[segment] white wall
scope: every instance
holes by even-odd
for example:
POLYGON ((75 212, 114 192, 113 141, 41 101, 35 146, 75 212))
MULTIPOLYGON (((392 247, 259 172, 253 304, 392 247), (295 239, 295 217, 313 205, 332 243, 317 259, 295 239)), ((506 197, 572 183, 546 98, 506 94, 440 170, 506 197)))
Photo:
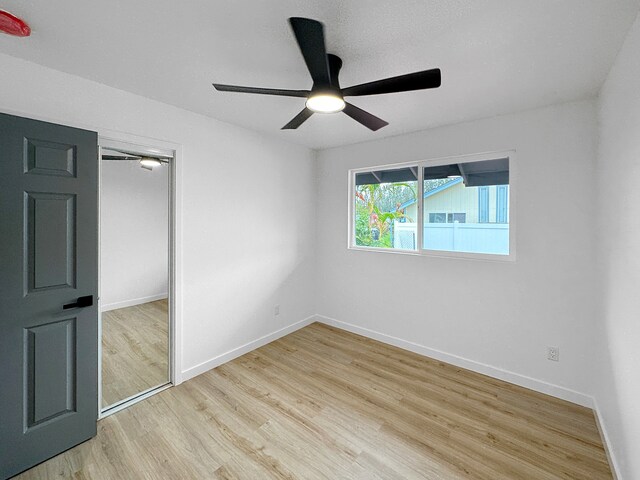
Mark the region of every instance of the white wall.
POLYGON ((169 202, 169 165, 156 166, 152 171, 141 168, 138 161, 114 161, 106 160, 101 162, 100 221, 100 240, 101 244, 100 259, 100 287, 101 307, 103 311, 134 305, 167 297, 168 290, 169 234, 168 206, 169 202))
MULTIPOLYGON (((178 280, 182 287, 182 330, 178 332, 182 354, 182 369, 186 378, 216 364, 216 358, 228 352, 308 317, 314 313, 314 245, 315 233, 314 202, 314 153, 305 148, 284 143, 266 136, 138 96, 4 55, 0 56, 0 110, 69 125, 101 130, 112 130, 181 144, 181 231, 177 233, 182 250, 182 276, 178 280), (273 315, 274 304, 280 304, 280 316, 273 315)), ((195 79, 206 83, 211 79, 195 79)))
POLYGON ((600 329, 598 333, 601 348, 596 352, 599 368, 598 385, 596 398, 605 429, 622 479, 640 479, 640 295, 638 289, 640 284, 640 171, 640 22, 637 18, 601 92, 599 100, 600 143, 597 162, 599 237, 599 271, 600 329))
POLYGON ((323 316, 400 339, 395 342, 420 351, 585 404, 590 404, 595 319, 594 276, 594 174, 597 129, 594 102, 586 101, 493 118, 319 152, 318 275, 320 280, 317 312, 323 316), (496 262, 354 251, 347 249, 347 172, 351 168, 510 149, 516 149, 514 180, 517 200, 516 263, 496 262), (547 345, 560 347, 560 363, 546 360, 547 345))

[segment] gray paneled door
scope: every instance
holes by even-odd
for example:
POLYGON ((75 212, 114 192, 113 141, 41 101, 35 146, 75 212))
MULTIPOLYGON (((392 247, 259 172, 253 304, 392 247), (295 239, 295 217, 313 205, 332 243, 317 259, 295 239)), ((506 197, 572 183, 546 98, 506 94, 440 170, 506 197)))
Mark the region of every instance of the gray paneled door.
POLYGON ((98 158, 97 133, 13 116, 0 114, 0 453, 0 478, 9 477, 94 436, 97 422, 98 318, 96 303, 97 297, 97 238, 98 158))

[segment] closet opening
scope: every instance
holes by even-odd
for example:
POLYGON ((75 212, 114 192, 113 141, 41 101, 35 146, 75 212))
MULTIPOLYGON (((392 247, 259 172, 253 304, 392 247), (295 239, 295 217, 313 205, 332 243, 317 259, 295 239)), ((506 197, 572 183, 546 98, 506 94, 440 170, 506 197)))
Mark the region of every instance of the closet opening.
POLYGON ((173 198, 175 170, 175 151, 102 139, 100 143, 99 233, 99 409, 101 417, 114 413, 171 386, 173 381, 172 375, 174 308, 173 288, 174 268, 172 250, 174 231, 173 198))

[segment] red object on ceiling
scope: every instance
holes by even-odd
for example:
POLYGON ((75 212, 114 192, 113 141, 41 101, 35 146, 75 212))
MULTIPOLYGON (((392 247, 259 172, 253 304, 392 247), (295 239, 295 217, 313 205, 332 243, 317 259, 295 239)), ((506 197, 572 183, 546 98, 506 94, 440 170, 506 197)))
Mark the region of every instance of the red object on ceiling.
POLYGON ((4 32, 11 35, 21 37, 27 37, 31 35, 31 30, 28 24, 21 19, 17 17, 6 11, 0 10, 0 31, 4 32))

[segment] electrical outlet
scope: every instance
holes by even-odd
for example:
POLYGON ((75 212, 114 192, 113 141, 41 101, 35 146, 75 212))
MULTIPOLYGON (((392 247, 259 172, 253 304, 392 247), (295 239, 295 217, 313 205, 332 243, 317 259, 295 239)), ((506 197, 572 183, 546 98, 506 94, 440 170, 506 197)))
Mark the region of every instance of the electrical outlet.
POLYGON ((274 315, 276 315, 276 316, 280 314, 280 305, 276 305, 274 308, 274 315))
POLYGON ((547 349, 547 356, 548 360, 555 361, 559 361, 559 347, 554 347, 548 346, 547 349))

